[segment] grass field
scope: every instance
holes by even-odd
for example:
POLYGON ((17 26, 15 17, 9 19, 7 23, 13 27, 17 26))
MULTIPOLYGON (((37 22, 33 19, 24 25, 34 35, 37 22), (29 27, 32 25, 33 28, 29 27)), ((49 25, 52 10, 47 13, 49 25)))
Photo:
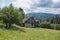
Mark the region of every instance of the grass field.
POLYGON ((1 29, 0 30, 0 40, 60 40, 60 31, 56 30, 45 29, 39 28, 22 28, 14 30, 1 29))

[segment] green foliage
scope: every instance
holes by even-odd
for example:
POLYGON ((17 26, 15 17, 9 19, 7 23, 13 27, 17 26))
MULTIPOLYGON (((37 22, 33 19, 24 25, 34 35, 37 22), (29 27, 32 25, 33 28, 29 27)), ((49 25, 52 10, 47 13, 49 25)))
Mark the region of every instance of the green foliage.
POLYGON ((51 27, 50 23, 46 22, 42 22, 40 25, 41 28, 46 28, 51 29, 51 27))
POLYGON ((60 16, 56 16, 58 15, 55 16, 47 19, 48 23, 49 22, 52 24, 60 24, 60 16))
POLYGON ((57 30, 60 30, 60 25, 58 24, 52 24, 48 22, 42 22, 40 25, 41 28, 45 28, 57 30))
POLYGON ((7 25, 5 26, 9 28, 10 27, 11 27, 12 24, 19 24, 20 25, 21 24, 24 17, 24 14, 23 9, 19 8, 21 9, 14 8, 12 5, 12 2, 9 7, 5 7, 1 9, 0 13, 1 15, 0 14, 0 19, 4 21, 3 22, 7 25))
POLYGON ((40 21, 38 20, 36 20, 36 23, 39 28, 40 26, 40 21))
POLYGON ((46 21, 41 23, 40 24, 38 20, 38 23, 39 27, 44 28, 52 29, 56 30, 60 30, 60 24, 51 24, 50 22, 46 22, 46 21))
POLYGON ((51 24, 51 28, 56 30, 60 30, 60 25, 58 24, 51 24))

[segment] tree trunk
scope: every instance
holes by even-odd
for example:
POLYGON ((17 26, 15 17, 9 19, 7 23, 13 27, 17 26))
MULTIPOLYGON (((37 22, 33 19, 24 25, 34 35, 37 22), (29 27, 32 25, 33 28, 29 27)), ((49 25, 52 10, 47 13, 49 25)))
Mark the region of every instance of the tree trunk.
POLYGON ((8 28, 8 23, 4 23, 6 24, 6 27, 4 28, 8 28))
POLYGON ((9 28, 11 28, 11 23, 9 23, 9 28))

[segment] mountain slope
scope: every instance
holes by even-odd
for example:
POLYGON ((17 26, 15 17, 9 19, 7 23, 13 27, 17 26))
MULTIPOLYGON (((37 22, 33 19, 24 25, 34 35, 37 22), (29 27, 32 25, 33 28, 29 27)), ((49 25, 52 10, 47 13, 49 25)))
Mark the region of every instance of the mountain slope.
POLYGON ((35 19, 38 18, 42 19, 49 18, 53 17, 57 15, 58 16, 60 16, 60 14, 55 14, 43 13, 30 13, 26 15, 31 16, 33 16, 35 19))

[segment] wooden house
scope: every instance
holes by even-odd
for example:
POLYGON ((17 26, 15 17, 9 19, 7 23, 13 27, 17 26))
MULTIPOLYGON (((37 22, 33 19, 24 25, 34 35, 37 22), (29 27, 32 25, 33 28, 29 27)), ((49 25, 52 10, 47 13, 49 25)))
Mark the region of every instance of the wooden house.
POLYGON ((33 17, 27 17, 29 18, 25 18, 23 21, 23 26, 29 28, 35 28, 37 26, 35 21, 33 17))

